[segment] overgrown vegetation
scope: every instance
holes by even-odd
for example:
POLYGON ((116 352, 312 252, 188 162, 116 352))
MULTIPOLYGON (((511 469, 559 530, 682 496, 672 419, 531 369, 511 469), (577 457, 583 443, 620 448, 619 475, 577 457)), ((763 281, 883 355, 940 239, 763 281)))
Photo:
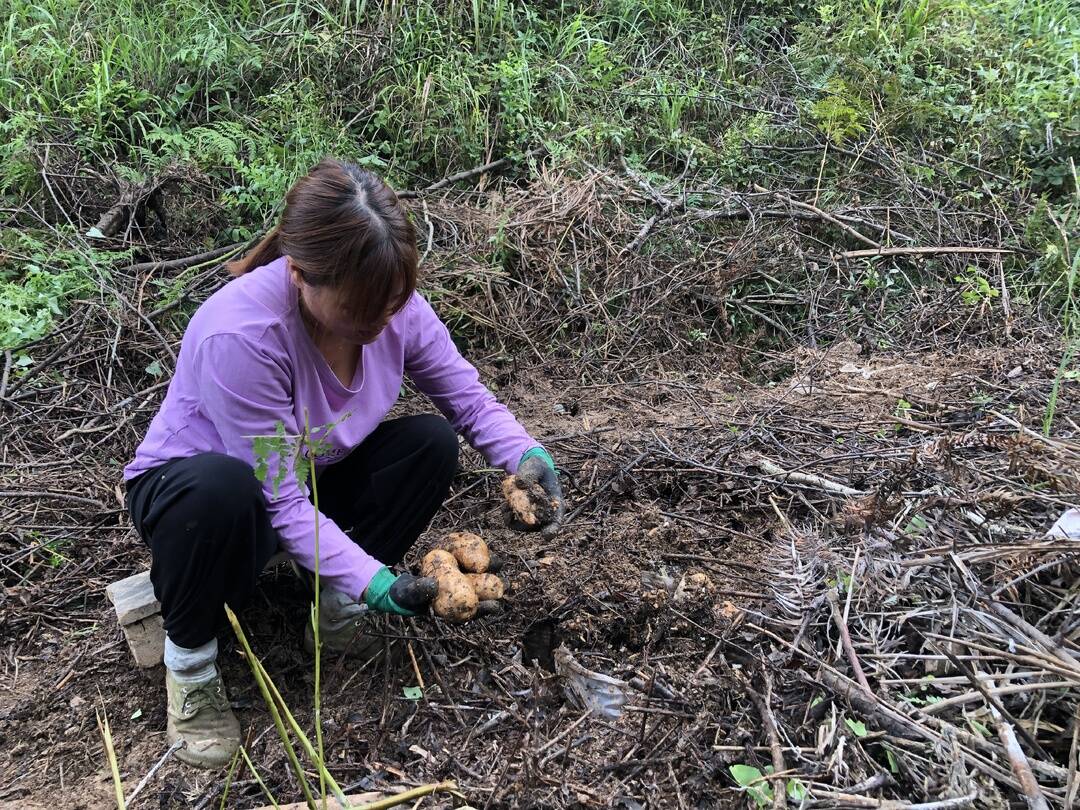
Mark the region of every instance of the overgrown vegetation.
POLYGON ((507 0, 449 0, 268 3, 249 0, 145 3, 11 0, 0 40, 0 184, 5 212, 0 348, 14 348, 43 335, 66 300, 85 293, 99 264, 84 235, 121 189, 177 175, 218 210, 194 242, 176 210, 170 235, 136 234, 139 252, 156 255, 246 239, 264 229, 290 182, 325 153, 344 155, 382 171, 398 187, 419 187, 445 174, 546 143, 572 174, 624 154, 659 188, 690 176, 696 186, 739 188, 781 177, 800 182, 827 209, 857 200, 871 155, 886 154, 912 186, 944 190, 946 201, 1005 215, 1013 230, 1000 239, 1022 250, 1007 261, 1007 273, 1018 294, 1075 329, 1079 259, 1073 245, 1080 208, 1075 168, 1080 130, 1080 10, 1068 0, 862 0, 856 3, 713 3, 673 0, 524 3, 507 0))
MULTIPOLYGON (((141 439, 169 380, 188 314, 225 279, 219 265, 269 226, 291 181, 328 152, 359 161, 408 191, 423 254, 423 289, 489 381, 561 460, 572 513, 558 546, 515 535, 513 610, 472 637, 436 623, 386 637, 423 655, 400 694, 394 667, 311 666, 294 651, 290 614, 314 615, 287 573, 238 634, 258 692, 233 656, 220 656, 234 697, 266 706, 280 734, 249 735, 224 784, 160 780, 162 808, 303 796, 292 774, 305 755, 324 795, 453 777, 487 806, 575 806, 637 795, 654 804, 716 806, 737 787, 753 805, 829 800, 853 785, 904 800, 980 806, 1020 796, 992 733, 1001 725, 968 686, 982 676, 944 663, 954 648, 1004 685, 989 687, 1037 741, 1027 749, 1053 807, 1064 806, 1075 767, 1074 684, 1055 681, 1076 671, 1075 554, 1042 535, 1076 493, 1076 381, 1080 376, 1080 7, 1069 0, 855 0, 851 2, 658 0, 378 0, 8 1, 0 21, 0 410, 7 436, 0 493, 1 608, 15 660, 28 668, 0 719, 13 775, 0 800, 54 783, 50 769, 91 780, 71 692, 96 690, 117 726, 113 778, 136 775, 151 746, 129 744, 164 723, 158 692, 134 683, 98 586, 147 562, 117 504, 116 473, 141 439), (582 726, 523 652, 556 644, 556 623, 567 645, 637 689, 640 714, 582 726), (821 678, 864 669, 874 701, 862 702, 857 681, 821 678), (684 599, 692 582, 709 591, 699 602, 684 599), (112 676, 131 690, 97 690, 112 676), (497 170, 452 177, 496 160, 497 170)), ((468 461, 432 531, 488 526, 492 475, 468 461)), ((318 438, 259 436, 257 475, 281 483, 283 456, 310 472, 299 446, 318 438)))

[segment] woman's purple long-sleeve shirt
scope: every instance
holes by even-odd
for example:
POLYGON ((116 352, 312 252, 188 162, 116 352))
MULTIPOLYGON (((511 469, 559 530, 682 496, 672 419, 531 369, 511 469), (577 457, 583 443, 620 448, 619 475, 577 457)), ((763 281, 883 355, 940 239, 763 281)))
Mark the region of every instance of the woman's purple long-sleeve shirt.
MULTIPOLYGON (((163 403, 123 477, 129 480, 170 460, 215 451, 255 464, 252 436, 273 435, 281 422, 290 437, 302 433, 306 413, 311 428, 335 424, 326 439, 330 447, 316 458, 316 469, 343 458, 363 441, 385 417, 398 398, 405 373, 491 465, 513 472, 523 452, 539 445, 481 383, 476 369, 459 354, 447 329, 424 298, 415 293, 374 342, 364 347, 352 385, 341 383, 310 338, 299 313, 296 289, 289 279, 284 258, 228 282, 198 309, 184 335, 174 375, 163 403)), ((275 493, 271 481, 264 484, 271 519, 285 551, 306 568, 314 569, 314 508, 291 470, 275 493)), ((367 554, 329 519, 319 514, 320 574, 330 585, 357 600, 382 564, 367 554)))

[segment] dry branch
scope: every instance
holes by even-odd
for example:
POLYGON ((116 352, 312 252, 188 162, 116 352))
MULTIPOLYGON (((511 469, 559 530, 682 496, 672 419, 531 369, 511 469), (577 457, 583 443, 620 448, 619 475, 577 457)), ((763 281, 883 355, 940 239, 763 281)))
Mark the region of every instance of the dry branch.
POLYGON ((837 258, 847 259, 886 256, 913 255, 966 254, 990 254, 995 255, 1016 253, 1013 249, 966 246, 925 246, 923 247, 880 247, 873 249, 864 249, 848 251, 842 251, 835 254, 837 258))

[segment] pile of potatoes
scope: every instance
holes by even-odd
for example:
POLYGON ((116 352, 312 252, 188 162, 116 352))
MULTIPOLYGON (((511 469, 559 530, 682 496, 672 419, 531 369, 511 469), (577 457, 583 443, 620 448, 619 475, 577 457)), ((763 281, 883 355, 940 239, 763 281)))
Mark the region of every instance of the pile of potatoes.
POLYGON ((489 550, 483 539, 473 533, 459 532, 447 535, 440 547, 426 553, 421 564, 421 576, 434 578, 438 585, 438 593, 432 605, 433 612, 438 616, 452 622, 466 622, 479 614, 498 611, 498 602, 504 597, 504 583, 494 572, 501 567, 489 550))

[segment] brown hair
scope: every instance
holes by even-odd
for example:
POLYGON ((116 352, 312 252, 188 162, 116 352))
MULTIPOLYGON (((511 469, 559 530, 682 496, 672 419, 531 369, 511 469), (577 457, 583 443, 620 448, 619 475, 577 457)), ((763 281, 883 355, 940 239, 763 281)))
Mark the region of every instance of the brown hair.
POLYGON ((397 312, 405 305, 416 288, 418 258, 414 227, 394 191, 378 175, 349 162, 325 158, 288 191, 280 222, 244 257, 227 265, 229 273, 238 277, 288 254, 307 285, 327 286, 341 293, 343 305, 365 323, 376 323, 389 311, 397 312))

